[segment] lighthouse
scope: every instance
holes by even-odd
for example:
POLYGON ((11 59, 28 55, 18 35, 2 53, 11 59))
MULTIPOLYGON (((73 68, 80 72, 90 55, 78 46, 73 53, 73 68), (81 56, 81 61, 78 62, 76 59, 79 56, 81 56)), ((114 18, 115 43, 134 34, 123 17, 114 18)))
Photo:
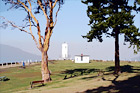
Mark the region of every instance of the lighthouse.
POLYGON ((62 45, 62 59, 65 60, 68 58, 68 45, 65 41, 62 45))

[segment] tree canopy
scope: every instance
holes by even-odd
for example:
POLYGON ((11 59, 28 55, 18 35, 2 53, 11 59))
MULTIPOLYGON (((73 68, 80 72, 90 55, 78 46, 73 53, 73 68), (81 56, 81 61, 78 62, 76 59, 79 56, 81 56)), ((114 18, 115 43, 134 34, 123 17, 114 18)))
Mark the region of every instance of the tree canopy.
POLYGON ((135 0, 136 1, 131 1, 132 4, 128 4, 131 2, 128 0, 86 0, 81 2, 85 3, 84 4, 88 5, 87 14, 87 15, 90 19, 89 24, 91 27, 91 29, 87 35, 82 37, 89 39, 88 40, 89 42, 93 40, 93 39, 97 39, 100 42, 104 41, 103 40, 103 34, 104 34, 108 37, 114 37, 115 39, 115 68, 114 72, 115 74, 119 74, 120 72, 120 66, 119 49, 119 36, 120 34, 124 34, 124 42, 129 42, 130 44, 130 48, 132 45, 134 49, 134 53, 136 53, 139 51, 140 47, 140 32, 138 28, 134 25, 134 19, 135 15, 132 14, 132 11, 136 11, 136 12, 140 11, 140 9, 138 6, 139 1, 135 0))
POLYGON ((140 7, 138 5, 140 2, 140 0, 133 1, 129 0, 86 0, 81 2, 85 3, 84 4, 88 5, 87 14, 90 19, 89 24, 91 27, 91 29, 87 35, 82 37, 89 39, 88 40, 89 42, 93 40, 93 39, 97 39, 100 42, 104 41, 102 37, 104 33, 107 37, 115 37, 115 30, 117 30, 118 34, 124 34, 124 41, 126 42, 130 42, 130 47, 133 46, 134 50, 134 52, 139 51, 140 47, 140 32, 138 28, 134 25, 134 19, 135 15, 132 14, 132 10, 133 11, 139 12, 140 11, 140 7))

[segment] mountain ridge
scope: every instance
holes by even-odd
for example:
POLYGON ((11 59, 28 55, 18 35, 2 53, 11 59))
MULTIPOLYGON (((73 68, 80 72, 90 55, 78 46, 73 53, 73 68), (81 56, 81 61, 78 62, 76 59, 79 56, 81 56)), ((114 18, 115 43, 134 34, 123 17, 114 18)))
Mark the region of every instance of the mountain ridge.
POLYGON ((17 62, 30 60, 34 61, 37 60, 41 60, 41 56, 34 54, 29 53, 22 50, 18 48, 12 46, 0 44, 0 63, 9 62, 17 62))

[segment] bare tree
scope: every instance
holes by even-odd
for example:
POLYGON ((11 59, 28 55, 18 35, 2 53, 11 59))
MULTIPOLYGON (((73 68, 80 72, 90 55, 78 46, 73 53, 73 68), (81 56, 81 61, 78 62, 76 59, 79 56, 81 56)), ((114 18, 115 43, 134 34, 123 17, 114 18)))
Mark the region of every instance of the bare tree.
POLYGON ((41 51, 42 55, 41 70, 42 76, 42 80, 44 80, 44 82, 50 81, 51 80, 50 73, 48 66, 48 56, 47 52, 49 48, 50 38, 53 32, 53 29, 56 24, 57 20, 57 15, 60 9, 62 4, 63 4, 63 0, 2 0, 6 3, 4 4, 10 4, 10 8, 9 9, 13 8, 18 9, 23 9, 24 11, 27 15, 24 20, 25 25, 23 26, 19 26, 17 25, 13 22, 8 20, 4 17, 1 16, 1 19, 3 19, 3 25, 6 26, 9 24, 11 26, 15 28, 20 29, 18 30, 26 33, 30 35, 36 44, 37 48, 41 51), (44 20, 46 23, 44 33, 40 27, 40 23, 38 18, 37 20, 36 14, 39 14, 42 13, 46 20, 44 20), (32 28, 35 28, 37 32, 38 37, 35 37, 35 36, 32 32, 32 28), (37 8, 33 8, 33 6, 35 7, 37 8), (40 34, 43 33, 44 35, 40 34), (55 14, 52 13, 56 12, 55 13, 55 14), (29 31, 27 29, 28 27, 29 31), (37 39, 38 38, 38 41, 37 39))

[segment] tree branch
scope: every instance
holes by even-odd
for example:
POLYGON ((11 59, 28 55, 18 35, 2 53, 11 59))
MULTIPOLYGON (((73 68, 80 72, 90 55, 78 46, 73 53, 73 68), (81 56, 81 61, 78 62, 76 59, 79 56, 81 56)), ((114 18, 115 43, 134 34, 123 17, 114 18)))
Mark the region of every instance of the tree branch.
POLYGON ((39 1, 41 0, 38 0, 38 3, 45 16, 46 20, 48 20, 48 16, 43 7, 42 2, 39 1))
POLYGON ((55 7, 58 0, 55 0, 54 4, 53 5, 53 9, 55 7))
MULTIPOLYGON (((30 35, 31 35, 37 46, 37 49, 38 47, 39 49, 38 44, 33 34, 31 33, 33 32, 29 32, 23 29, 16 25, 12 22, 6 19, 5 17, 1 16, 0 17, 2 18, 13 27, 19 29, 19 30, 24 32, 30 35)), ((30 25, 31 27, 31 24, 30 25)), ((30 29, 31 31, 31 28, 30 29)))
MULTIPOLYGON (((39 48, 42 48, 42 43, 41 36, 41 32, 38 20, 36 18, 33 14, 31 10, 22 2, 19 0, 17 0, 18 2, 22 4, 25 9, 29 12, 31 16, 35 21, 37 25, 38 34, 39 38, 39 48)), ((29 0, 28 1, 29 3, 29 0)))
MULTIPOLYGON (((18 2, 22 4, 25 9, 30 13, 32 18, 34 19, 37 24, 38 24, 38 20, 36 18, 33 14, 32 12, 24 3, 19 0, 17 0, 18 2)), ((30 0, 28 0, 28 1, 29 1, 30 0)))
MULTIPOLYGON (((39 48, 38 44, 33 34, 32 33, 32 28, 31 30, 32 25, 29 12, 28 13, 30 26, 29 27, 30 33, 32 37, 35 42, 37 47, 39 48)), ((30 10, 31 12, 32 8, 30 0, 28 0, 30 6, 30 10)))
POLYGON ((54 26, 56 25, 57 19, 57 15, 60 9, 60 4, 59 2, 59 7, 56 13, 54 26))

